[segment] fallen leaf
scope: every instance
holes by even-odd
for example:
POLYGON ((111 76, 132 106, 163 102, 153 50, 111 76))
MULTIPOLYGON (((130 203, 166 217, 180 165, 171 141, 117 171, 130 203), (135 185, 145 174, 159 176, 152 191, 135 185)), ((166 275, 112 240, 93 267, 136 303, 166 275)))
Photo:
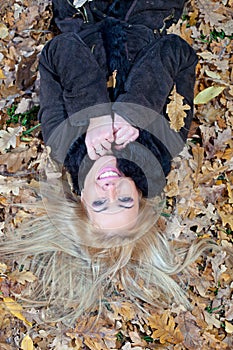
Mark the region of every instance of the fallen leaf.
POLYGON ((186 110, 190 110, 190 106, 186 104, 184 105, 183 106, 183 101, 184 97, 177 93, 175 85, 169 97, 170 101, 167 105, 167 107, 166 111, 170 120, 170 125, 173 130, 178 131, 185 125, 184 120, 186 118, 186 114, 185 112, 186 110))
POLYGON ((2 69, 0 69, 0 79, 6 79, 6 75, 5 77, 4 73, 2 69))
POLYGON ((230 322, 226 321, 225 322, 225 328, 227 333, 232 334, 233 332, 233 326, 230 322))
POLYGON ((218 212, 221 218, 223 226, 226 226, 228 224, 230 227, 232 231, 233 229, 233 214, 231 213, 226 213, 223 211, 219 209, 218 212))
POLYGON ((7 268, 7 265, 3 263, 0 263, 0 274, 4 274, 7 268))
POLYGON ((1 175, 0 176, 0 193, 2 194, 6 194, 6 195, 10 193, 11 191, 16 197, 19 193, 19 185, 13 181, 7 181, 9 180, 5 177, 1 175))
POLYGON ((194 99, 194 104, 204 104, 208 102, 212 99, 219 95, 226 87, 224 86, 211 86, 201 91, 194 99))
POLYGON ((206 73, 208 77, 210 77, 214 79, 221 79, 221 78, 220 74, 214 71, 206 70, 205 69, 205 73, 206 73))
POLYGON ((37 279, 36 276, 34 276, 32 272, 28 271, 20 271, 16 270, 11 273, 10 273, 8 277, 12 280, 12 281, 22 283, 20 284, 25 285, 26 282, 33 282, 37 279))
POLYGON ((182 334, 180 330, 176 324, 173 317, 170 315, 168 310, 167 310, 161 315, 154 315, 148 318, 149 324, 149 325, 152 329, 156 329, 153 332, 152 337, 155 339, 159 339, 159 340, 161 344, 165 344, 165 342, 170 342, 168 343, 176 344, 181 343, 184 339, 182 334))
POLYGON ((23 339, 21 343, 21 349, 24 350, 32 350, 34 349, 33 342, 29 335, 26 335, 23 339))
POLYGON ((9 32, 7 27, 4 23, 0 23, 0 39, 4 39, 8 36, 9 32))
POLYGON ((37 150, 36 146, 32 146, 30 147, 26 144, 21 143, 20 146, 10 152, 9 153, 0 155, 0 163, 6 165, 8 171, 14 173, 21 169, 25 168, 32 158, 35 158, 37 155, 37 150))
POLYGON ((30 323, 22 314, 23 309, 21 305, 19 304, 13 299, 9 297, 4 297, 6 298, 3 298, 4 303, 7 310, 9 310, 11 314, 21 320, 27 325, 31 327, 32 327, 31 321, 30 323))
POLYGON ((0 152, 2 153, 6 153, 7 150, 11 147, 15 148, 16 146, 16 137, 22 132, 23 128, 20 126, 19 126, 15 128, 8 127, 7 131, 5 130, 0 130, 0 152))

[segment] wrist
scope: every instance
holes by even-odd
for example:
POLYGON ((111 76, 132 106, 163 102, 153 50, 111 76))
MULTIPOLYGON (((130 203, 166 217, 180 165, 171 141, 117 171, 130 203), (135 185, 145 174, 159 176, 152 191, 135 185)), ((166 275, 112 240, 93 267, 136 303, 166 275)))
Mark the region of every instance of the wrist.
POLYGON ((98 126, 107 124, 112 123, 112 119, 111 115, 103 115, 105 116, 101 116, 90 118, 89 125, 90 126, 94 126, 98 125, 98 126))

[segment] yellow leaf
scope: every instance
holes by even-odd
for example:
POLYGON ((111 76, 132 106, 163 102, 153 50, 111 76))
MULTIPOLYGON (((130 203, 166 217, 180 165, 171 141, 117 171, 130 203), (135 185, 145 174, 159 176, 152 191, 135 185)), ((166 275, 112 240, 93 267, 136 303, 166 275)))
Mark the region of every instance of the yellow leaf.
POLYGON ((233 229, 233 217, 232 213, 228 213, 227 215, 224 211, 219 210, 218 212, 221 218, 223 226, 227 225, 227 223, 230 227, 232 231, 233 229))
POLYGON ((225 322, 225 329, 228 334, 232 334, 233 332, 233 326, 230 322, 226 321, 225 322))
POLYGON ((155 330, 153 332, 152 337, 155 339, 159 339, 160 343, 163 344, 167 342, 174 344, 177 344, 182 342, 184 338, 181 332, 178 327, 177 328, 173 317, 169 316, 169 312, 165 311, 162 316, 160 315, 154 315, 152 316, 148 319, 150 327, 155 330))
POLYGON ((176 92, 176 88, 175 85, 169 97, 170 101, 167 105, 167 107, 166 111, 170 120, 170 125, 173 130, 178 131, 185 125, 184 120, 186 117, 186 112, 184 111, 190 110, 190 106, 186 104, 184 106, 183 103, 183 99, 185 98, 176 92))
POLYGON ((0 70, 0 79, 5 79, 6 77, 3 72, 1 68, 0 70))
POLYGON ((7 37, 9 33, 8 30, 8 29, 4 23, 0 23, 0 39, 3 39, 7 37))
POLYGON ((4 274, 7 268, 7 265, 3 263, 0 263, 0 273, 3 274, 4 274))
POLYGON ((34 349, 33 342, 29 335, 26 335, 23 339, 21 343, 21 349, 24 350, 32 350, 34 349))
POLYGON ((194 99, 194 103, 197 104, 204 104, 208 102, 212 99, 220 94, 226 87, 224 86, 212 86, 205 89, 199 93, 198 93, 194 99))
POLYGON ((221 78, 220 74, 214 71, 206 70, 205 71, 206 75, 212 78, 213 79, 221 79, 221 78))
POLYGON ((21 305, 16 302, 16 301, 9 297, 4 297, 6 298, 3 298, 4 303, 7 309, 8 310, 9 310, 11 314, 21 320, 26 324, 31 327, 32 327, 31 321, 30 323, 21 313, 23 309, 21 305))

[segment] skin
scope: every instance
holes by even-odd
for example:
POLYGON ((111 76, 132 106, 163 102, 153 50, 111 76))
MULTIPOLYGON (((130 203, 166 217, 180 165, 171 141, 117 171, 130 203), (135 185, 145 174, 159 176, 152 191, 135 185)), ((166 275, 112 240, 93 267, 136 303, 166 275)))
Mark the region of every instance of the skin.
POLYGON ((86 177, 84 184, 84 188, 81 195, 81 198, 87 210, 90 219, 96 227, 100 228, 103 230, 110 230, 114 233, 129 229, 134 227, 136 222, 139 210, 139 194, 135 185, 132 179, 126 177, 116 169, 116 158, 111 155, 105 155, 97 159, 86 177), (101 179, 99 174, 104 173, 110 169, 118 171, 118 175, 108 177, 101 179))
POLYGON ((136 140, 139 135, 139 131, 134 127, 126 121, 122 117, 115 113, 114 116, 114 122, 111 116, 109 115, 102 116, 90 119, 90 122, 87 130, 85 142, 90 159, 95 160, 102 156, 109 154, 111 151, 113 141, 115 149, 120 150, 124 148, 128 143, 136 140))

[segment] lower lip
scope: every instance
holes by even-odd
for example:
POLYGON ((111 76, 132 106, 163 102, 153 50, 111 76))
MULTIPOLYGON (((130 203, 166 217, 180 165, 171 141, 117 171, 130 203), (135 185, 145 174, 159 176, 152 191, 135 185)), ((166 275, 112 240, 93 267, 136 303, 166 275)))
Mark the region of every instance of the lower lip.
POLYGON ((119 178, 121 176, 118 169, 116 168, 111 168, 108 167, 101 169, 98 174, 97 179, 102 180, 108 179, 111 178, 119 178), (107 172, 109 172, 109 171, 117 173, 119 175, 113 176, 105 177, 101 179, 99 177, 103 174, 107 172))

